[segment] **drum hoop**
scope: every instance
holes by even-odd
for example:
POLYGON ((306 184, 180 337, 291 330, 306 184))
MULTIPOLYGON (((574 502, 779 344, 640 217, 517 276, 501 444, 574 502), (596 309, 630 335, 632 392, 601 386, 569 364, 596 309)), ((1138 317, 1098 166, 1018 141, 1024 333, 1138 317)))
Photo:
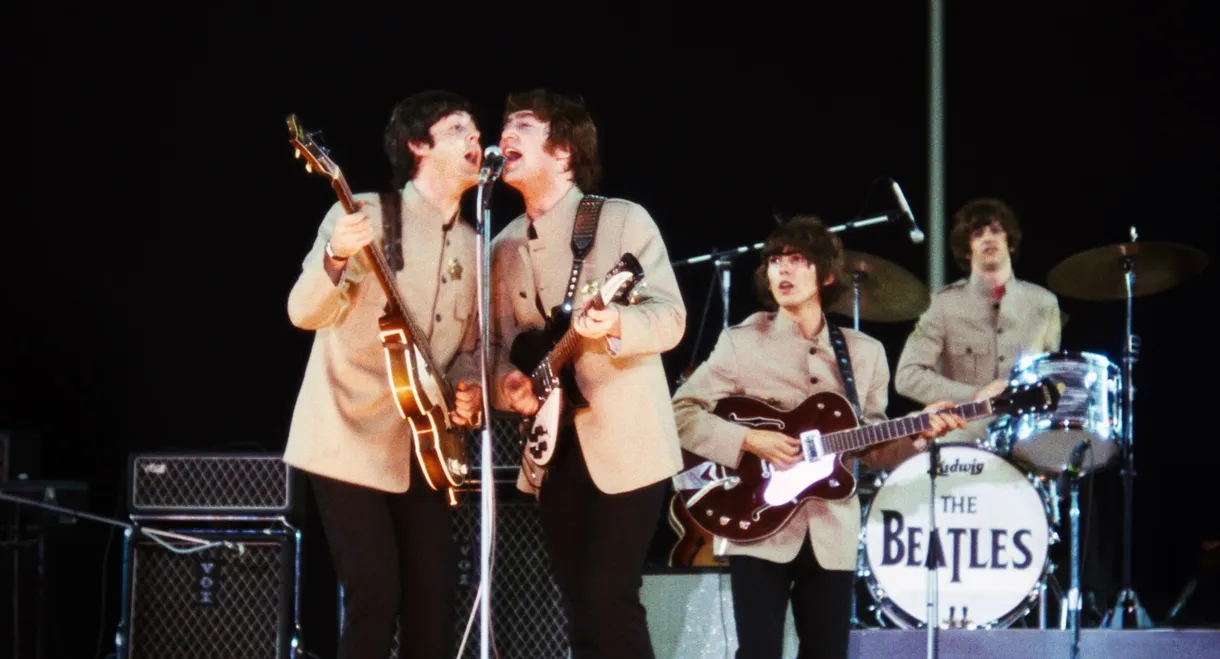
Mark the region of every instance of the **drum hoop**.
POLYGON ((1086 351, 1074 351, 1063 350, 1056 352, 1050 352, 1027 356, 1019 360, 1013 370, 1021 370, 1035 363, 1046 361, 1063 361, 1084 362, 1091 365, 1103 367, 1111 371, 1118 372, 1119 367, 1104 354, 1086 351))
MULTIPOLYGON (((1010 627, 1015 621, 1029 614, 1037 603, 1043 579, 1048 575, 1051 562, 1050 547, 1056 542, 1051 505, 1045 492, 1029 479, 1031 475, 1011 458, 972 442, 951 442, 938 445, 942 449, 948 447, 963 447, 975 449, 995 456, 1026 476, 1025 481, 1033 487, 1041 501, 1048 528, 1047 551, 1039 572, 1040 576, 1031 589, 1016 606, 1003 615, 991 621, 974 625, 972 629, 998 629, 1010 627)), ((885 594, 872 569, 867 544, 868 517, 875 499, 870 499, 866 504, 862 503, 860 532, 858 539, 858 561, 857 576, 862 576, 869 594, 876 603, 879 611, 902 629, 923 629, 926 625, 904 610, 885 594)), ((893 473, 892 469, 879 476, 879 481, 876 486, 876 493, 880 492, 893 473)))

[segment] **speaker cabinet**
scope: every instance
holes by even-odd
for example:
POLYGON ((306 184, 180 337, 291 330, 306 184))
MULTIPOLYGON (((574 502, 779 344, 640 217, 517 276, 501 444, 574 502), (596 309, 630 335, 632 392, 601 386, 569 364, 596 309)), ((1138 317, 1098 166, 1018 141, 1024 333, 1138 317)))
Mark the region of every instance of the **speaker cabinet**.
POLYGON ((214 659, 218 657, 241 657, 245 659, 288 659, 295 640, 295 581, 297 558, 297 537, 288 530, 262 529, 256 531, 175 529, 176 533, 209 541, 206 545, 160 536, 154 538, 128 531, 124 549, 123 610, 116 645, 118 659, 214 659))

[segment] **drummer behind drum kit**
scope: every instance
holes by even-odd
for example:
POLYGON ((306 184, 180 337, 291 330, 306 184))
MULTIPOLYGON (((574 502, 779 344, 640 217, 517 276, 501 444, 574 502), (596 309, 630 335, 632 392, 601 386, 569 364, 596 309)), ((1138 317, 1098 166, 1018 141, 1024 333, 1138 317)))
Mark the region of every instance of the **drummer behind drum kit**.
MULTIPOLYGON (((1007 628, 1039 606, 1039 626, 1045 628, 1047 584, 1053 569, 1048 546, 1058 540, 1060 485, 1067 479, 1070 492, 1071 584, 1060 610, 1060 627, 1075 630, 1078 645, 1081 602, 1079 579, 1079 478, 1120 463, 1124 489, 1123 582, 1114 608, 1106 614, 1102 627, 1153 626, 1131 587, 1130 557, 1133 461, 1133 399, 1132 370, 1140 344, 1132 330, 1132 299, 1167 290, 1202 272, 1208 257, 1195 248, 1167 242, 1139 242, 1133 227, 1130 241, 1085 251, 1060 262, 1048 275, 1047 285, 1062 296, 1095 301, 1126 300, 1126 338, 1120 367, 1099 353, 1065 351, 1027 356, 1012 366, 1009 389, 1050 379, 1061 395, 1055 410, 997 417, 979 443, 938 444, 938 449, 916 455, 886 474, 863 509, 860 574, 883 617, 899 628, 925 627, 931 606, 929 572, 934 569, 938 627, 1007 628), (938 455, 934 514, 929 515, 930 463, 938 455), (930 521, 935 521, 936 561, 929 567, 930 521)), ((914 319, 928 307, 928 293, 914 276, 901 267, 871 255, 848 251, 844 262, 854 288, 827 310, 856 319, 890 322, 914 319)))

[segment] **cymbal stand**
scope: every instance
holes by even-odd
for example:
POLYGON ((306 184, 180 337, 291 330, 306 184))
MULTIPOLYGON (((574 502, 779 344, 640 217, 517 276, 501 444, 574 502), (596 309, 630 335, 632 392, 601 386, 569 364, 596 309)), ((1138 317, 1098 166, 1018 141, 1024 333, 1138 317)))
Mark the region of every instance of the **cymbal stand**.
MULTIPOLYGON (((1123 356, 1123 372, 1124 408, 1122 452, 1123 506, 1123 583, 1113 608, 1106 612, 1101 623, 1102 627, 1121 629, 1131 625, 1135 628, 1150 628, 1154 626, 1132 587, 1133 483, 1135 474, 1133 460, 1133 408, 1134 389, 1132 372, 1140 344, 1139 337, 1132 332, 1133 294, 1135 282, 1135 259, 1130 255, 1125 255, 1123 264, 1126 287, 1126 326, 1123 356)), ((1130 230, 1131 241, 1135 242, 1138 235, 1133 225, 1130 230)))
MULTIPOLYGON (((860 272, 852 272, 853 303, 853 329, 859 332, 860 294, 860 281, 865 274, 860 272)), ((852 628, 860 628, 855 580, 859 578, 861 570, 859 564, 853 577, 853 586, 851 600, 851 607, 850 622, 852 628)), ((852 472, 854 480, 858 485, 860 475, 859 460, 852 460, 852 472)))

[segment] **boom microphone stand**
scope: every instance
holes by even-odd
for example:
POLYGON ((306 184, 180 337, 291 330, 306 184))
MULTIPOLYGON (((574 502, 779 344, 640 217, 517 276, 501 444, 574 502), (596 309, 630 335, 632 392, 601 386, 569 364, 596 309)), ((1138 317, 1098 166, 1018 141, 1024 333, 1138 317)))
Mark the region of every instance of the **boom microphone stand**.
MULTIPOLYGON (((722 328, 729 327, 729 308, 732 279, 731 264, 737 256, 763 249, 764 241, 752 244, 724 250, 719 250, 678 261, 672 261, 671 266, 675 267, 713 261, 716 268, 715 277, 720 283, 722 306, 722 328)), ((832 232, 839 232, 850 229, 858 228, 892 220, 893 214, 884 214, 877 216, 854 220, 828 228, 832 232)), ((858 329, 858 313, 859 295, 857 282, 855 307, 856 313, 856 329, 858 329)))
POLYGON ((490 206, 491 188, 502 172, 505 161, 499 148, 493 145, 487 147, 484 153, 484 166, 480 172, 477 190, 477 214, 478 218, 476 276, 478 295, 481 347, 479 351, 482 393, 482 412, 480 482, 481 539, 479 600, 480 608, 480 659, 489 659, 490 637, 491 559, 494 516, 494 485, 492 471, 492 451, 489 371, 490 331, 490 229, 491 223, 490 206))
MULTIPOLYGON (((937 530, 935 509, 936 505, 936 482, 940 466, 940 450, 939 441, 929 439, 929 503, 928 554, 926 562, 927 576, 926 656, 931 659, 939 656, 939 590, 938 555, 940 544, 937 530)), ((963 609, 963 621, 966 613, 963 609)))
POLYGON ((1082 601, 1080 584, 1079 483, 1082 473, 1083 456, 1091 447, 1091 440, 1086 439, 1075 447, 1070 457, 1068 473, 1070 481, 1070 527, 1071 537, 1070 560, 1071 560, 1067 618, 1072 634, 1071 659, 1075 659, 1079 656, 1080 624, 1082 601))
MULTIPOLYGON (((1124 408, 1122 454, 1123 465, 1121 473, 1124 488, 1123 561, 1123 587, 1116 599, 1114 607, 1105 614, 1100 626, 1120 629, 1125 627, 1125 622, 1137 628, 1150 628, 1154 626, 1146 611, 1141 604, 1132 586, 1132 561, 1133 481, 1135 474, 1133 460, 1133 401, 1134 391, 1132 372, 1140 344, 1139 337, 1132 333, 1132 318, 1133 294, 1135 283, 1135 258, 1130 254, 1126 254, 1123 261, 1126 290, 1126 316, 1125 343, 1123 353, 1123 370, 1124 408)), ((1133 225, 1130 229, 1131 242, 1135 242, 1139 236, 1133 225)))

